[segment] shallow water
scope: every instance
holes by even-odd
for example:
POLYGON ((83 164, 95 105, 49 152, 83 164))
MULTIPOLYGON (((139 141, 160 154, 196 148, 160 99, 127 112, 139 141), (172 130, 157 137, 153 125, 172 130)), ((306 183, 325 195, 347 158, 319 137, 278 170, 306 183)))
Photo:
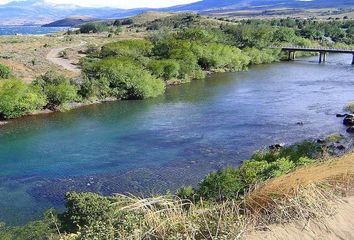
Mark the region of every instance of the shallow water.
POLYGON ((333 133, 345 133, 345 128, 335 114, 341 111, 344 105, 354 100, 354 67, 350 65, 351 55, 330 55, 326 64, 317 64, 317 58, 309 58, 292 62, 285 62, 252 67, 248 72, 215 74, 204 79, 180 86, 168 88, 166 94, 158 98, 141 101, 122 101, 90 106, 68 112, 29 117, 17 120, 0 128, 0 219, 15 225, 39 217, 44 209, 50 207, 63 208, 63 194, 68 191, 92 191, 107 194, 118 192, 151 193, 174 189, 184 184, 196 184, 206 173, 228 165, 237 166, 241 161, 250 157, 255 150, 271 144, 283 142, 288 144, 311 138, 316 138, 333 133), (303 122, 304 126, 298 126, 296 122, 303 122))

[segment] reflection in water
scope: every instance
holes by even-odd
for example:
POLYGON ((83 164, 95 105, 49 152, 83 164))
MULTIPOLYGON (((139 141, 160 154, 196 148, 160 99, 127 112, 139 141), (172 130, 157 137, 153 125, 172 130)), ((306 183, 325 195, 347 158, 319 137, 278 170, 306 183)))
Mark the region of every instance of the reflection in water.
POLYGON ((311 137, 318 137, 345 130, 335 115, 348 102, 354 100, 354 68, 348 64, 347 56, 331 55, 329 63, 321 65, 307 61, 288 62, 252 67, 248 72, 215 74, 204 79, 180 86, 168 88, 166 94, 158 98, 141 101, 122 101, 90 106, 68 112, 22 118, 0 128, 0 219, 13 223, 20 223, 39 216, 44 209, 50 206, 61 207, 63 202, 62 196, 67 191, 91 191, 109 194, 116 192, 162 192, 168 189, 174 189, 184 184, 196 184, 206 173, 228 165, 236 166, 243 160, 249 158, 256 149, 278 142, 292 143, 311 137), (303 122, 304 126, 298 126, 296 122, 303 122))

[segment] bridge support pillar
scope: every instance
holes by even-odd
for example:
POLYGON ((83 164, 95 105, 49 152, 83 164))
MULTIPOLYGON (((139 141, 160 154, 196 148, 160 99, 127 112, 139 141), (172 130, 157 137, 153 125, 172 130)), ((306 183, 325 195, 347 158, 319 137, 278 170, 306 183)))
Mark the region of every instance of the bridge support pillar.
POLYGON ((322 63, 322 52, 320 52, 319 57, 319 63, 322 63))
POLYGON ((327 59, 327 53, 325 51, 323 54, 323 62, 325 63, 327 59))
POLYGON ((289 61, 294 60, 295 60, 295 51, 288 51, 288 59, 289 61))
POLYGON ((354 55, 353 53, 352 61, 352 65, 354 65, 354 55))

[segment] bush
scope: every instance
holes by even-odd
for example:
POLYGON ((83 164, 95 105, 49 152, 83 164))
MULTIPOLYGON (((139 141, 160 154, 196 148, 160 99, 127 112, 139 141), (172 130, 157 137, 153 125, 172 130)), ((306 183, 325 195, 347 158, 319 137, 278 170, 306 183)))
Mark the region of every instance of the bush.
POLYGON ((109 43, 103 46, 101 52, 101 56, 104 57, 114 56, 119 57, 131 57, 135 59, 138 59, 142 57, 140 56, 149 56, 151 53, 153 46, 151 42, 146 40, 124 40, 117 42, 109 43))
POLYGON ((52 109, 56 109, 57 107, 62 108, 67 104, 74 101, 78 100, 78 86, 74 85, 70 80, 70 79, 66 77, 55 72, 50 71, 38 78, 32 83, 39 86, 46 95, 48 100, 48 108, 52 109))
POLYGON ((6 79, 10 78, 11 74, 11 72, 10 68, 2 64, 0 64, 0 79, 6 79))
POLYGON ((165 80, 168 80, 179 77, 180 66, 179 64, 176 60, 170 59, 164 59, 162 60, 154 60, 150 61, 147 67, 153 74, 154 75, 165 80))
POLYGON ((245 48, 243 53, 250 57, 250 63, 253 64, 258 64, 271 63, 280 60, 281 52, 280 50, 272 49, 266 49, 260 50, 256 48, 245 48))
POLYGON ((239 198, 254 185, 259 182, 286 174, 295 169, 296 167, 305 165, 315 162, 311 159, 320 156, 321 150, 318 144, 313 142, 305 141, 305 142, 278 150, 259 151, 249 160, 244 162, 240 167, 236 169, 229 167, 207 175, 199 185, 199 189, 193 191, 182 188, 179 192, 181 196, 186 196, 189 200, 189 192, 201 197, 206 200, 217 201, 222 201, 226 199, 237 199, 239 198))
POLYGON ((0 227, 0 239, 3 240, 40 240, 59 239, 53 237, 56 235, 55 232, 51 226, 47 221, 35 221, 27 224, 23 226, 17 227, 8 227, 4 226, 0 227))
POLYGON ((206 70, 219 71, 239 71, 245 69, 249 62, 249 57, 243 54, 240 49, 228 45, 213 43, 204 45, 196 44, 192 45, 192 50, 198 58, 198 63, 202 68, 206 70))
POLYGON ((75 232, 87 226, 93 226, 97 223, 102 223, 110 226, 113 214, 111 203, 113 202, 110 199, 93 193, 78 193, 72 192, 66 194, 66 205, 67 211, 58 217, 63 221, 63 230, 69 232, 75 232))
POLYGON ((92 33, 97 33, 106 31, 110 30, 108 29, 110 28, 102 23, 87 23, 80 26, 80 33, 85 33, 83 34, 92 33))
POLYGON ((238 197, 242 193, 245 188, 245 186, 242 181, 239 170, 231 167, 228 167, 217 172, 211 173, 205 177, 203 181, 199 184, 198 195, 207 200, 220 201, 227 199, 234 199, 238 197))
POLYGON ((34 111, 42 109, 47 103, 46 96, 40 92, 40 88, 32 85, 27 84, 19 80, 6 80, 0 83, 0 115, 5 118, 14 118, 29 114, 34 111))
POLYGON ((111 95, 119 99, 141 99, 158 96, 164 92, 165 86, 162 81, 152 76, 148 71, 143 69, 139 64, 128 58, 107 58, 97 62, 92 65, 92 69, 86 69, 85 73, 88 79, 104 79, 105 84, 109 82, 109 87, 111 90, 111 95))

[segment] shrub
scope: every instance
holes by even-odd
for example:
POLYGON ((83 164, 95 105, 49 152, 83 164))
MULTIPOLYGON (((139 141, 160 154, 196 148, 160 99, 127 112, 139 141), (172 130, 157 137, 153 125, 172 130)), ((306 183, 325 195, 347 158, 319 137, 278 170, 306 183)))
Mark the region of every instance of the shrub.
POLYGON ((139 64, 128 58, 107 58, 93 64, 92 69, 87 69, 85 73, 88 78, 95 79, 107 79, 109 82, 109 87, 111 90, 112 97, 113 96, 120 99, 141 99, 158 96, 164 92, 165 87, 164 82, 152 76, 148 71, 143 69, 139 64))
POLYGON ((250 63, 253 64, 259 64, 270 63, 281 60, 280 59, 281 50, 268 49, 258 50, 260 49, 254 48, 245 48, 243 52, 250 58, 250 63))
POLYGON ((83 34, 91 33, 95 33, 107 31, 109 30, 109 27, 105 25, 102 23, 87 23, 80 26, 80 33, 85 33, 83 34))
POLYGON ((61 83, 57 85, 53 84, 49 84, 44 87, 44 92, 47 96, 49 103, 49 108, 63 107, 64 105, 77 100, 78 96, 77 94, 78 90, 79 89, 75 86, 67 83, 61 83))
POLYGON ((35 221, 27 224, 23 226, 17 227, 8 227, 6 226, 0 227, 0 239, 3 240, 43 240, 56 239, 58 238, 54 238, 55 234, 55 232, 51 226, 47 221, 35 221))
POLYGON ((0 64, 0 79, 7 79, 11 76, 11 72, 10 68, 2 64, 0 64))
POLYGON ((152 50, 153 46, 151 42, 146 40, 124 40, 117 42, 109 43, 103 46, 101 52, 101 56, 104 57, 114 56, 119 57, 131 57, 137 59, 141 57, 142 56, 146 56, 150 55, 152 50))
POLYGON ((180 67, 179 63, 175 60, 171 59, 165 59, 161 60, 154 60, 150 61, 147 67, 154 75, 165 80, 176 78, 179 76, 180 67))
POLYGON ((203 181, 199 185, 198 194, 207 200, 221 201, 227 199, 235 199, 238 195, 242 193, 245 187, 241 180, 240 171, 231 167, 230 167, 211 173, 205 177, 203 181))
POLYGON ((199 185, 199 189, 194 190, 195 194, 192 190, 183 188, 178 191, 181 196, 185 196, 190 199, 188 193, 192 193, 205 199, 205 200, 218 201, 222 201, 226 199, 238 199, 255 184, 271 178, 277 177, 288 173, 297 167, 309 164, 315 162, 312 158, 320 156, 318 155, 321 151, 318 144, 307 141, 306 140, 305 142, 281 149, 276 151, 272 150, 262 151, 257 152, 250 160, 246 161, 237 169, 229 167, 207 175, 199 185))
POLYGON ((30 113, 34 111, 42 109, 47 103, 45 95, 41 93, 40 88, 32 85, 27 84, 19 80, 6 80, 0 83, 0 115, 5 118, 14 118, 22 116, 30 113))
POLYGON ((48 107, 52 109, 64 107, 64 105, 74 101, 78 100, 78 92, 79 88, 71 82, 69 78, 66 77, 55 72, 50 71, 38 78, 32 83, 39 86, 46 95, 48 100, 48 107))
POLYGON ((245 69, 249 62, 249 57, 243 54, 240 49, 227 45, 214 43, 210 43, 205 45, 195 44, 191 47, 198 59, 198 63, 202 68, 206 70, 221 71, 239 71, 245 69))
POLYGON ((190 200, 194 200, 196 194, 195 191, 192 186, 184 186, 186 187, 182 187, 178 189, 176 195, 183 200, 185 200, 189 199, 190 200))
POLYGON ((62 220, 63 224, 64 231, 71 232, 75 232, 87 226, 93 226, 97 223, 100 223, 108 225, 111 224, 113 213, 111 204, 112 202, 110 199, 93 193, 78 193, 72 192, 65 195, 67 211, 58 217, 62 220))

